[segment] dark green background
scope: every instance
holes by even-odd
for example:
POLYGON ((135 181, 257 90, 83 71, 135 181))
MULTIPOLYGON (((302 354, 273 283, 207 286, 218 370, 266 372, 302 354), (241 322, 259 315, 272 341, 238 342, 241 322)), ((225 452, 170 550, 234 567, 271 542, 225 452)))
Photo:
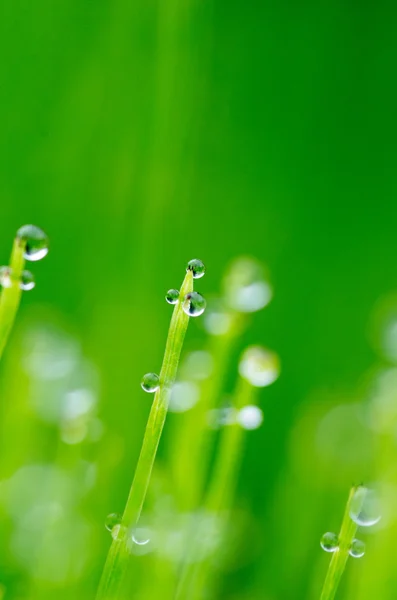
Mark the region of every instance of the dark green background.
MULTIPOLYGON (((320 407, 359 399, 363 376, 377 360, 368 329, 375 302, 396 287, 396 133, 396 9, 390 2, 225 2, 206 0, 21 1, 4 1, 0 9, 0 133, 1 261, 6 262, 16 228, 30 221, 44 228, 51 238, 49 258, 34 267, 38 288, 24 297, 18 331, 39 312, 61 322, 81 340, 86 354, 98 367, 101 379, 101 415, 107 428, 98 464, 115 434, 125 449, 107 480, 101 481, 86 510, 99 528, 106 513, 124 505, 150 404, 137 386, 142 372, 159 369, 170 314, 163 300, 165 289, 180 285, 186 260, 198 255, 207 265, 207 274, 198 287, 205 294, 217 291, 226 265, 238 254, 252 254, 269 265, 276 298, 265 312, 257 315, 249 334, 241 341, 268 345, 280 354, 284 371, 278 383, 263 394, 264 427, 249 438, 240 485, 241 497, 262 529, 260 547, 225 575, 222 598, 284 600, 318 597, 327 561, 317 545, 322 532, 337 528, 351 481, 375 475, 366 461, 355 469, 338 464, 327 472, 309 444, 317 426, 298 425, 322 413, 320 407)), ((91 597, 109 543, 105 531, 93 553, 91 566, 75 597, 91 597)), ((3 546, 0 566, 7 586, 8 549, 3 546)), ((189 330, 189 344, 202 335, 195 322, 189 330)), ((365 598, 353 584, 345 598, 365 598)), ((353 564, 351 580, 366 566, 353 564)), ((60 599, 70 597, 71 589, 57 590, 60 599)), ((42 454, 51 457, 50 445, 42 454)))

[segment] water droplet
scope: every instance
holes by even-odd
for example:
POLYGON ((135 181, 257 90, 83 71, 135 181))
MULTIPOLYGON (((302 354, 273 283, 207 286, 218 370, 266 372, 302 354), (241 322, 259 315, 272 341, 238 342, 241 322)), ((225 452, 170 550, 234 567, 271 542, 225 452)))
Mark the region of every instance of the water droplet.
POLYGON ((105 527, 111 534, 112 538, 116 541, 121 541, 124 537, 126 532, 126 528, 121 525, 122 518, 120 514, 116 513, 112 513, 107 516, 105 523, 105 527))
POLYGON ((148 373, 143 376, 141 383, 141 386, 143 390, 149 393, 153 393, 157 391, 158 390, 160 386, 160 382, 159 377, 157 374, 153 373, 148 373))
POLYGON ((331 532, 328 532, 323 535, 321 539, 320 544, 323 550, 327 552, 334 552, 338 550, 339 548, 339 542, 338 537, 335 533, 331 532))
POLYGON ((20 286, 21 290, 26 291, 32 290, 35 286, 35 280, 33 275, 30 271, 26 270, 24 270, 21 275, 20 284, 20 286))
POLYGON ((177 304, 179 297, 179 291, 175 289, 169 289, 167 293, 165 299, 166 297, 166 301, 170 304, 173 305, 177 304))
POLYGON ((357 558, 361 558, 365 553, 365 543, 362 541, 357 539, 353 539, 349 552, 350 556, 357 558))
POLYGON ((12 286, 13 280, 13 272, 11 268, 7 266, 3 266, 1 267, 0 268, 0 283, 1 287, 5 288, 9 288, 12 286))
POLYGON ((234 407, 230 406, 225 406, 218 409, 213 409, 208 412, 207 419, 208 424, 210 428, 214 429, 218 429, 222 427, 230 425, 234 425, 237 421, 238 411, 234 407))
POLYGON ((105 524, 106 529, 110 532, 112 532, 115 527, 121 524, 122 516, 118 513, 111 513, 106 517, 105 524))
POLYGON ((206 306, 206 302, 202 295, 197 292, 192 292, 185 295, 182 306, 185 313, 190 316, 195 317, 200 316, 205 310, 206 306))
POLYGON ((124 539, 126 534, 126 528, 120 524, 116 525, 115 525, 111 532, 111 535, 114 541, 120 541, 124 539))
POLYGON ((237 311, 246 313, 255 312, 265 307, 270 301, 273 294, 272 289, 269 283, 266 279, 263 266, 257 260, 250 258, 239 258, 232 264, 225 277, 225 295, 228 305, 232 308, 237 311))
POLYGON ((177 382, 173 385, 170 396, 169 407, 170 412, 174 412, 179 413, 184 412, 192 408, 197 402, 199 398, 199 389, 197 385, 191 382, 184 381, 186 382, 177 382))
POLYGON ((237 421, 244 429, 249 430, 253 430, 258 429, 261 425, 263 421, 263 414, 262 410, 258 407, 254 405, 247 405, 240 410, 237 414, 237 421))
POLYGON ((380 502, 377 494, 373 490, 360 485, 356 490, 351 501, 350 508, 350 516, 355 523, 364 527, 369 527, 377 524, 381 520, 380 502))
POLYGON ((209 304, 208 309, 205 314, 204 321, 204 326, 207 332, 211 335, 219 336, 227 334, 230 329, 232 322, 232 315, 224 307, 221 303, 216 301, 209 304))
POLYGON ((204 276, 205 272, 205 266, 201 260, 197 259, 193 259, 188 263, 186 271, 192 270, 193 274, 193 278, 198 279, 204 276))
POLYGON ((144 555, 149 553, 152 551, 153 547, 151 536, 152 535, 151 530, 145 527, 138 527, 133 530, 132 536, 132 540, 133 544, 132 548, 132 552, 137 555, 144 555))
POLYGON ((239 364, 239 374, 255 387, 264 387, 270 385, 279 377, 280 369, 279 359, 276 353, 258 346, 253 346, 248 348, 244 351, 239 364))
POLYGON ((47 235, 39 228, 33 225, 26 225, 17 230, 17 237, 25 243, 25 251, 24 256, 26 260, 32 261, 36 261, 40 260, 46 256, 48 252, 49 242, 47 235))

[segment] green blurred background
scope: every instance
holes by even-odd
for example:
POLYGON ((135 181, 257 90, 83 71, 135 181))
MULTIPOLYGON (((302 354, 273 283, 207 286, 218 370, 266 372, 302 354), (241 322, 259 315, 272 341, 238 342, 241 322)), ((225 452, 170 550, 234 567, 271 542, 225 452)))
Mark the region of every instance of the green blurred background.
MULTIPOLYGON (((250 516, 236 559, 224 568, 217 598, 279 600, 318 598, 329 557, 318 548, 323 531, 338 529, 351 483, 379 479, 380 472, 393 470, 396 448, 393 440, 386 451, 357 410, 369 395, 374 375, 383 360, 377 305, 396 288, 397 213, 396 194, 396 8, 388 2, 221 2, 217 0, 21 1, 3 2, 0 19, 2 128, 0 138, 1 262, 6 264, 15 232, 23 223, 36 223, 50 235, 51 250, 46 260, 34 266, 38 287, 25 296, 1 370, 1 477, 4 482, 24 465, 70 464, 75 484, 69 510, 76 527, 59 536, 59 563, 71 562, 66 574, 28 559, 43 542, 41 512, 15 537, 11 493, 2 491, 0 577, 7 598, 93 598, 110 540, 102 525, 108 512, 122 511, 135 466, 151 400, 139 390, 140 375, 160 367, 170 314, 163 295, 168 288, 180 286, 186 261, 197 256, 205 262, 208 272, 197 288, 205 295, 218 292, 225 268, 233 257, 249 253, 268 264, 276 297, 238 344, 261 343, 277 351, 283 364, 280 380, 260 396, 266 419, 261 429, 248 435, 236 504, 250 516), (26 406, 33 385, 23 365, 28 335, 44 326, 54 333, 51 344, 79 346, 76 354, 99 398, 98 417, 104 434, 82 450, 76 443, 59 449, 57 428, 26 406)), ((361 561, 351 561, 339 598, 394 598, 397 592, 393 525, 367 538, 368 552, 361 561)), ((190 325, 186 346, 199 349, 204 334, 196 321, 190 325)), ((38 399, 52 395, 51 386, 35 391, 38 399)), ((397 481, 394 472, 386 478, 392 487, 397 481)))

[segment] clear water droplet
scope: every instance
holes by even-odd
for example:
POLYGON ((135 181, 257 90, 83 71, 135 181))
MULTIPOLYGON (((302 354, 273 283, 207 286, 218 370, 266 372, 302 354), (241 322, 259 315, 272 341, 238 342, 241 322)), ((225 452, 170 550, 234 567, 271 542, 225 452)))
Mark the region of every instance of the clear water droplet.
POLYGON ((350 516, 353 521, 360 526, 369 527, 377 524, 381 518, 380 502, 377 494, 375 491, 364 486, 359 486, 356 490, 351 501, 350 508, 350 516))
POLYGON ((122 516, 118 513, 111 513, 106 517, 105 524, 105 528, 110 532, 112 532, 114 528, 115 527, 121 524, 122 516))
POLYGON ((327 552, 334 552, 338 550, 339 548, 339 542, 337 534, 336 534, 332 532, 328 532, 323 535, 321 539, 320 544, 323 550, 327 552))
POLYGON ((182 307, 185 313, 190 316, 195 317, 199 316, 204 313, 206 306, 206 302, 203 296, 197 292, 192 292, 187 294, 184 298, 182 307))
POLYGON ((169 412, 181 413, 191 409, 199 400, 199 389, 197 385, 192 382, 184 381, 174 383, 171 391, 169 403, 169 412))
POLYGON ((30 271, 26 270, 24 270, 21 275, 20 284, 20 286, 21 290, 26 291, 32 290, 35 286, 35 280, 33 275, 30 271))
POLYGON ((179 291, 175 289, 169 289, 167 293, 165 298, 168 304, 174 305, 177 304, 179 297, 179 291))
POLYGON ((269 385, 275 381, 278 377, 280 372, 280 367, 278 355, 275 353, 259 346, 251 346, 244 351, 239 364, 239 374, 255 387, 264 387, 269 385))
POLYGON ((350 557, 351 556, 355 558, 361 558, 365 553, 365 544, 362 540, 354 539, 349 550, 350 557))
POLYGON ((114 541, 120 541, 124 539, 126 534, 126 528, 120 524, 116 525, 115 525, 111 532, 111 535, 114 541))
POLYGON ((263 414, 262 410, 258 407, 254 405, 247 405, 240 410, 237 414, 237 421, 240 425, 242 427, 247 430, 253 430, 258 429, 261 425, 263 421, 263 414))
POLYGON ((210 335, 219 336, 227 334, 231 328, 232 322, 232 314, 218 301, 212 301, 208 306, 208 308, 205 313, 204 320, 204 328, 210 335))
POLYGON ((9 288, 12 286, 13 282, 13 270, 8 266, 3 266, 1 267, 0 268, 0 286, 4 288, 9 288))
POLYGON ((142 529, 141 527, 137 527, 132 535, 132 541, 139 546, 146 546, 150 541, 150 531, 147 529, 142 529))
POLYGON ((225 297, 228 305, 236 311, 246 313, 255 312, 265 307, 271 300, 273 293, 270 285, 266 278, 264 269, 261 263, 252 258, 246 258, 242 257, 234 261, 226 274, 224 282, 225 292, 225 297))
POLYGON ((143 376, 141 383, 141 386, 143 390, 149 393, 153 393, 157 391, 159 389, 160 385, 160 380, 158 375, 154 373, 148 373, 143 376))
POLYGON ((189 261, 186 271, 190 271, 189 270, 193 272, 193 278, 198 279, 204 276, 205 272, 205 266, 203 262, 201 260, 197 259, 193 259, 189 261))
POLYGON ((138 527, 133 530, 132 536, 132 541, 134 545, 131 551, 135 554, 141 555, 149 553, 152 549, 151 536, 151 532, 148 528, 142 527, 138 527))
POLYGON ((47 255, 49 247, 49 241, 47 235, 39 228, 31 224, 21 227, 17 232, 17 237, 25 243, 25 249, 24 256, 26 260, 33 261, 39 261, 47 255))
POLYGON ((225 407, 210 410, 207 415, 207 421, 210 428, 214 429, 218 429, 222 427, 236 424, 238 415, 238 411, 234 407, 230 406, 223 406, 225 407))

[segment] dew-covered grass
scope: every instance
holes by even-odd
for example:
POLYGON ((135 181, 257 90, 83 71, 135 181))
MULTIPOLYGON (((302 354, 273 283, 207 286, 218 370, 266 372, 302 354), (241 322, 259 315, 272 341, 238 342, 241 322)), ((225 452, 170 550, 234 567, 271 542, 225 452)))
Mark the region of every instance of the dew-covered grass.
MULTIPOLYGON (((2 289, 0 307, 0 598, 7 600, 94 600, 109 550, 123 534, 122 517, 135 473, 154 397, 140 386, 143 374, 160 374, 171 315, 184 274, 185 260, 202 257, 208 272, 193 285, 208 303, 203 313, 190 321, 140 520, 134 530, 128 564, 131 600, 203 596, 209 600, 320 600, 330 563, 347 555, 322 551, 321 540, 330 548, 339 540, 343 512, 352 485, 375 491, 381 511, 369 509, 357 519, 357 531, 334 600, 394 600, 397 594, 395 543, 397 537, 396 410, 397 368, 396 225, 397 221, 395 153, 397 88, 393 77, 397 56, 394 30, 397 8, 389 3, 290 3, 136 0, 4 3, 1 20, 0 257, 2 289), (35 264, 13 253, 20 288, 9 270, 14 235, 23 223, 41 226, 50 239, 49 255, 35 264), (269 386, 252 388, 246 379, 246 349, 270 349, 280 357, 280 376, 269 386)), ((195 295, 185 305, 197 314, 204 306, 195 295)), ((144 382, 149 392, 160 383, 150 376, 144 382)))

